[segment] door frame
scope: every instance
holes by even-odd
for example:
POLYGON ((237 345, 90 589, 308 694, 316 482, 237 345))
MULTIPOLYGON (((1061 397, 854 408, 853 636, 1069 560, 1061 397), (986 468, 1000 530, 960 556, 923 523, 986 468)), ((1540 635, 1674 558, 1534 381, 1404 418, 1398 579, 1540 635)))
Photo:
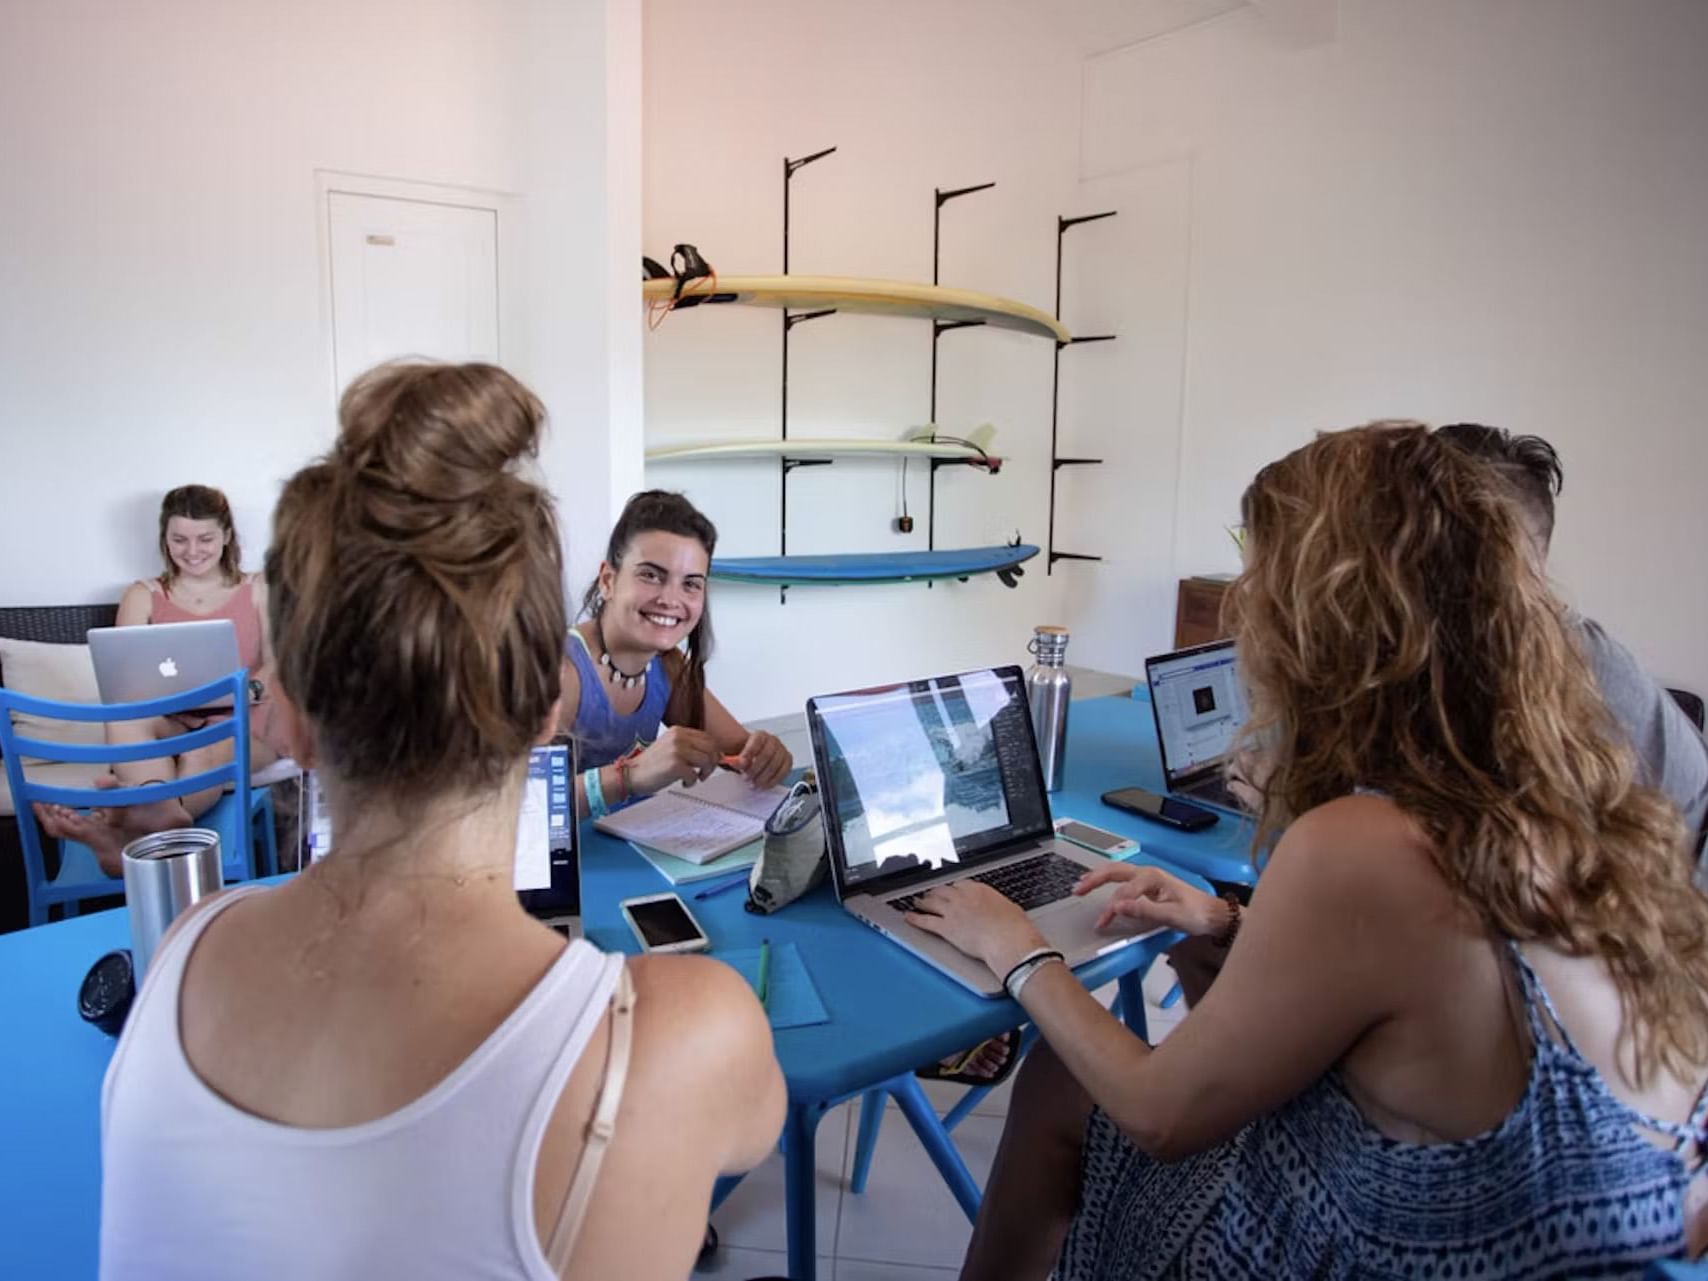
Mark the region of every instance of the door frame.
POLYGON ((495 218, 495 248, 498 296, 497 315, 499 364, 507 366, 528 349, 525 332, 527 313, 524 303, 525 234, 520 193, 316 168, 315 172, 315 221, 319 274, 319 302, 321 337, 326 382, 334 412, 339 394, 334 327, 330 196, 337 194, 374 197, 494 212, 495 218))

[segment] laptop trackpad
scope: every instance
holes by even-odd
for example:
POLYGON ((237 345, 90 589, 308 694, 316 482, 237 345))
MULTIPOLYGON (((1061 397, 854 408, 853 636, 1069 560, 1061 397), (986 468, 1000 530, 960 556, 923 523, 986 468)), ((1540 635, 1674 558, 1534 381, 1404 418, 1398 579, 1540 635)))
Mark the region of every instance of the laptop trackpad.
POLYGON ((1097 929, 1098 920, 1114 895, 1117 886, 1109 883, 1082 897, 1070 897, 1034 910, 1029 915, 1040 930, 1054 943, 1070 953, 1077 951, 1083 956, 1090 956, 1108 948, 1156 932, 1156 928, 1127 918, 1119 918, 1103 929, 1097 929))

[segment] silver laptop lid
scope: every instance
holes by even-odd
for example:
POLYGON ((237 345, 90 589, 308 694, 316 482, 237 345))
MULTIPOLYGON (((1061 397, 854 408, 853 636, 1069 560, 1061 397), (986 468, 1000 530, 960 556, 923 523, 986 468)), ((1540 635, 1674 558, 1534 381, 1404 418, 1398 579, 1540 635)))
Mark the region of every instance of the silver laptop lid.
POLYGON ((1170 787, 1222 767, 1249 712, 1233 640, 1228 640, 1146 659, 1146 670, 1152 708, 1165 776, 1170 787))
POLYGON ((856 893, 886 893, 958 865, 971 865, 1001 857, 1019 843, 1052 836, 1051 818, 1020 668, 1008 666, 813 698, 806 704, 832 874, 840 900, 856 893))
POLYGON ((203 685, 234 673, 240 665, 235 625, 228 618, 199 621, 90 629, 87 634, 98 692, 103 703, 122 703, 158 699, 203 685))

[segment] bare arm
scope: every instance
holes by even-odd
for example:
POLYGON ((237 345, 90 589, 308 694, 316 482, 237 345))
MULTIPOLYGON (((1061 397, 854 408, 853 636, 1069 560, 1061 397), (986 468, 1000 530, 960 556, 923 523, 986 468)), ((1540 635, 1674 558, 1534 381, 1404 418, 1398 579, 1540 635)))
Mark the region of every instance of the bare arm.
POLYGON ((739 757, 738 767, 756 787, 768 787, 781 783, 793 767, 793 757, 777 737, 765 731, 748 731, 708 689, 703 701, 706 729, 722 753, 739 757))
POLYGON ((262 697, 266 697, 275 680, 276 664, 271 634, 267 584, 263 575, 258 573, 252 579, 252 597, 258 618, 261 642, 260 670, 251 673, 251 679, 259 681, 263 685, 262 697))
POLYGON ((139 581, 132 584, 125 591, 119 604, 115 622, 117 626, 139 626, 149 624, 151 613, 151 590, 147 583, 139 581))
POLYGON ((1265 871, 1226 966, 1202 1002, 1155 1051, 1130 1036, 1061 966, 1046 967, 1024 989, 1022 1003, 1063 1061, 1122 1130, 1143 1149, 1163 1159, 1183 1157, 1224 1140, 1250 1121, 1278 1107, 1328 1071, 1367 1032, 1403 1004, 1402 955, 1419 928, 1408 900, 1406 870, 1389 831, 1403 821, 1388 801, 1349 797, 1306 815, 1287 832, 1265 871))

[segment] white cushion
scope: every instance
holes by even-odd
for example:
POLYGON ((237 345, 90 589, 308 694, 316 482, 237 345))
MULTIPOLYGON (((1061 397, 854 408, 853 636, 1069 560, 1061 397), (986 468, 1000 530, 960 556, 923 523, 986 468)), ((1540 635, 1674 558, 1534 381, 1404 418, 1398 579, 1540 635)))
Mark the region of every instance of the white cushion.
MULTIPOLYGON (((98 764, 60 762, 26 765, 26 773, 31 782, 68 787, 93 787, 96 778, 106 772, 108 767, 98 764)), ((12 799, 8 779, 3 769, 0 769, 0 816, 12 816, 16 812, 12 799)))
MULTIPOLYGON (((8 689, 36 697, 70 703, 100 703, 89 646, 38 642, 0 638, 0 677, 8 689)), ((68 744, 99 745, 105 742, 105 725, 101 722, 76 722, 43 717, 21 712, 14 716, 14 724, 19 735, 68 744)), ((25 758, 25 764, 35 763, 36 758, 25 758)))

